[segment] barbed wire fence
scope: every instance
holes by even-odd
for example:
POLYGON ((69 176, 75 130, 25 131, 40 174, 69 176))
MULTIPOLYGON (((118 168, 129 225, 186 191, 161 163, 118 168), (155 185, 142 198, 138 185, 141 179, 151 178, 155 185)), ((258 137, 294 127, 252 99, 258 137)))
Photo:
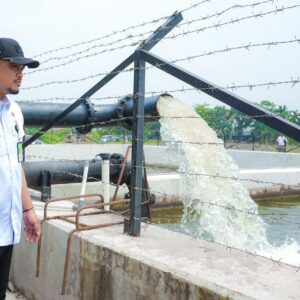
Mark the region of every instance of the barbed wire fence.
MULTIPOLYGON (((204 201, 200 199, 196 198, 187 200, 195 202, 211 207, 216 207, 221 209, 224 213, 228 213, 233 212, 249 216, 255 218, 262 217, 272 223, 277 224, 289 224, 298 227, 300 226, 299 222, 290 220, 291 216, 295 217, 299 217, 300 215, 296 214, 288 214, 288 215, 280 213, 259 213, 255 210, 244 210, 236 208, 231 205, 223 205, 219 203, 212 201, 204 201)), ((178 198, 178 194, 169 194, 165 192, 151 188, 149 189, 143 188, 141 192, 147 192, 155 194, 157 196, 174 198, 178 198)), ((55 161, 64 162, 73 161, 73 159, 58 159, 51 157, 35 155, 29 155, 28 158, 33 159, 41 159, 51 161, 55 161)), ((230 245, 225 245, 227 250, 235 249, 241 251, 248 253, 249 255, 262 256, 251 249, 251 250, 240 249, 230 245)), ((270 183, 274 185, 284 186, 289 188, 294 187, 300 188, 298 186, 285 185, 281 183, 270 182, 264 181, 260 181, 249 179, 243 179, 245 180, 258 183, 270 183)), ((116 187, 116 184, 109 182, 104 182, 96 177, 88 176, 88 180, 96 183, 109 184, 112 186, 116 187)), ((84 179, 82 175, 66 171, 55 171, 54 173, 66 174, 80 179, 84 179)), ((188 174, 194 176, 208 176, 212 178, 217 178, 224 179, 224 176, 207 174, 188 174)), ((226 179, 238 181, 242 179, 233 177, 226 178, 226 179)), ((221 244, 212 239, 208 242, 216 243, 224 246, 224 244, 221 244)), ((147 223, 154 224, 148 218, 144 221, 147 223)), ((274 263, 280 263, 281 259, 278 260, 272 259, 274 263)), ((298 272, 299 267, 291 265, 298 272)), ((116 164, 116 166, 122 166, 120 163, 120 165, 116 164)), ((121 210, 123 208, 118 208, 121 210)), ((127 210, 125 206, 125 210, 127 210)))
MULTIPOLYGON (((141 33, 132 33, 128 34, 124 37, 111 41, 90 46, 93 43, 98 42, 117 35, 126 33, 131 30, 141 29, 145 26, 156 24, 168 17, 162 17, 141 24, 121 29, 106 35, 90 40, 51 50, 45 51, 35 56, 35 58, 51 55, 64 50, 71 50, 77 47, 88 45, 88 47, 84 49, 67 55, 53 56, 42 61, 42 65, 47 64, 53 61, 65 60, 60 63, 50 65, 31 72, 27 72, 26 76, 39 72, 46 72, 78 62, 87 58, 114 51, 136 46, 141 43, 143 37, 153 31, 145 31, 141 33), (91 53, 89 52, 96 50, 96 52, 91 53)), ((251 4, 243 5, 234 5, 210 15, 186 21, 177 27, 183 31, 164 38, 165 40, 176 39, 182 37, 189 37, 193 34, 198 34, 211 29, 217 30, 229 25, 234 25, 242 22, 246 20, 254 20, 268 16, 275 16, 282 12, 294 9, 299 8, 300 4, 296 5, 277 7, 274 9, 257 13, 253 13, 243 17, 234 18, 224 22, 220 21, 215 22, 211 25, 184 30, 187 26, 222 16, 232 10, 248 8, 255 8, 261 5, 268 4, 273 4, 279 1, 270 0, 266 1, 258 1, 251 4)), ((284 46, 289 45, 300 46, 300 38, 295 37, 284 40, 257 42, 251 42, 241 45, 234 45, 219 49, 214 49, 194 55, 172 59, 171 63, 188 62, 204 57, 221 54, 225 54, 240 50, 245 50, 249 51, 261 47, 265 47, 271 49, 277 46, 284 46)), ((299 76, 290 76, 290 78, 276 81, 270 80, 259 83, 234 83, 218 88, 234 91, 240 89, 268 88, 268 89, 284 85, 288 85, 292 88, 299 84, 300 80, 299 76)), ((293 185, 276 182, 225 176, 218 174, 194 173, 176 171, 181 176, 204 177, 212 179, 227 180, 242 182, 248 182, 265 185, 272 185, 280 188, 295 189, 299 189, 300 185, 293 185)), ((80 78, 43 82, 35 85, 24 87, 23 90, 30 90, 52 85, 67 84, 76 83, 110 74, 110 72, 102 72, 95 74, 91 74, 80 78)), ((200 199, 189 199, 205 205, 218 207, 226 212, 230 211, 255 217, 263 216, 254 211, 247 211, 200 199)), ((145 95, 152 95, 164 93, 172 93, 177 92, 185 93, 189 91, 202 91, 215 88, 196 89, 185 86, 177 89, 155 90, 146 92, 145 95)), ((164 143, 174 143, 178 145, 184 144, 214 147, 223 147, 224 143, 220 141, 215 143, 202 141, 171 141, 165 140, 164 143)), ((24 101, 34 102, 71 101, 79 99, 75 97, 68 97, 58 96, 39 99, 24 99, 24 101)), ((263 214, 273 222, 278 223, 287 223, 299 227, 300 222, 292 222, 284 216, 279 216, 272 214, 263 214)), ((102 122, 93 122, 80 126, 72 127, 69 129, 76 129, 90 125, 94 127, 106 126, 117 121, 125 121, 132 118, 121 118, 121 119, 102 122)), ((43 159, 49 161, 73 161, 73 159, 62 159, 40 155, 27 155, 28 160, 43 159)), ((128 95, 111 95, 100 97, 91 97, 90 100, 98 101, 109 100, 118 100, 128 95)), ((255 119, 276 116, 275 112, 270 114, 237 116, 240 118, 255 119)), ((198 7, 203 4, 207 4, 212 1, 206 0, 194 4, 180 11, 185 13, 198 7)), ((148 192, 163 196, 174 197, 178 195, 169 194, 151 189, 142 189, 143 192, 148 192)), ((61 172, 83 179, 82 175, 71 173, 67 171, 61 171, 61 172)), ((123 71, 116 72, 117 74, 137 70, 134 68, 128 68, 123 71)), ((166 117, 162 116, 159 118, 196 118, 194 117, 180 117, 176 116, 166 117)), ((244 249, 243 251, 251 255, 260 255, 244 249)), ((101 182, 98 178, 88 177, 96 182, 101 182)), ((231 246, 227 246, 228 250, 235 249, 231 246)), ((274 260, 274 263, 280 263, 280 260, 274 260)), ((299 271, 300 267, 295 267, 295 271, 299 271)), ((147 70, 154 67, 146 67, 147 70)), ((141 168, 141 166, 135 166, 134 167, 141 168)), ((210 241, 216 243, 216 241, 212 240, 210 241)), ((299 217, 296 213, 294 216, 299 217)))
MULTIPOLYGON (((59 64, 54 65, 28 72, 24 75, 28 75, 44 71, 52 70, 58 67, 65 66, 67 65, 89 57, 96 56, 108 52, 112 52, 116 50, 124 49, 126 47, 130 47, 139 45, 143 40, 147 36, 153 32, 153 30, 135 34, 131 34, 126 36, 107 43, 104 43, 91 46, 87 48, 67 55, 57 56, 51 57, 43 61, 41 61, 41 65, 49 62, 55 60, 61 60, 72 57, 72 59, 59 64), (87 54, 83 56, 76 57, 77 55, 81 55, 95 49, 113 45, 130 40, 130 42, 122 45, 110 48, 105 49, 97 52, 87 54), (144 38, 139 40, 131 41, 135 38, 144 38)), ((245 5, 236 4, 227 8, 227 9, 214 13, 214 14, 191 20, 178 25, 178 28, 192 24, 198 22, 210 19, 215 17, 219 17, 229 11, 235 9, 239 8, 239 9, 251 7, 256 7, 256 6, 268 3, 273 3, 275 0, 268 0, 266 1, 256 2, 251 4, 245 5)), ((201 31, 205 31, 209 29, 227 25, 231 23, 233 24, 241 20, 232 20, 228 23, 214 25, 207 27, 198 28, 195 30, 201 31)), ((171 37, 167 37, 164 39, 173 39, 177 37, 185 36, 191 33, 196 32, 194 31, 191 32, 187 31, 171 37)), ((286 7, 278 8, 270 12, 276 12, 288 9, 298 7, 296 6, 292 6, 290 7, 286 7)), ((91 40, 93 41, 89 41, 77 44, 78 45, 94 42, 96 40, 91 40)), ((71 45, 64 49, 69 49, 75 47, 71 45)), ((157 22, 157 20, 154 20, 150 23, 153 24, 157 22)), ((256 16, 247 16, 250 18, 258 17, 256 16)), ((204 1, 201 4, 209 2, 208 1, 204 1)), ((165 17, 160 19, 161 20, 167 19, 165 17)), ((264 14, 260 15, 264 17, 264 14)), ((240 19, 244 21, 244 18, 240 19)))
MULTIPOLYGON (((281 113, 270 112, 267 114, 251 115, 241 114, 235 115, 233 112, 229 115, 213 116, 205 118, 206 122, 223 122, 223 125, 229 128, 233 126, 236 121, 248 121, 252 122, 259 119, 264 118, 271 118, 275 116, 281 116, 281 113)), ((225 138, 224 133, 218 131, 219 138, 223 140, 224 146, 229 149, 231 148, 235 148, 239 149, 239 145, 246 145, 247 147, 252 146, 252 150, 254 150, 254 143, 257 143, 256 148, 260 148, 258 142, 265 148, 266 142, 260 142, 261 137, 257 136, 252 133, 251 136, 245 137, 241 136, 237 136, 233 138, 231 136, 227 137, 227 142, 225 145, 225 138)), ((124 117, 122 118, 112 119, 108 121, 92 122, 88 124, 72 128, 69 128, 70 133, 77 128, 76 132, 77 131, 87 126, 91 126, 93 128, 105 127, 110 126, 115 126, 120 123, 130 121, 132 122, 132 117, 124 117)), ((179 116, 147 116, 148 120, 156 121, 166 119, 168 118, 173 119, 194 119, 194 116, 183 117, 179 116)), ((99 137, 100 139, 101 130, 97 137, 93 138, 88 136, 85 137, 95 143, 100 143, 99 137)), ((161 139, 158 133, 156 133, 155 137, 157 144, 161 143, 161 139)), ((151 95, 163 94, 167 91, 155 91, 157 92, 151 92, 151 95)), ((291 145, 289 150, 297 150, 299 146, 291 145)), ((276 150, 274 145, 275 139, 270 146, 274 149, 267 149, 270 151, 276 150)), ((300 121, 300 114, 293 116, 294 119, 300 121)), ((126 95, 121 95, 113 97, 120 99, 126 95)), ((125 137, 122 132, 123 137, 118 139, 122 141, 125 137)), ((195 142, 195 144, 207 144, 205 143, 201 143, 195 142)), ((164 144, 169 141, 164 141, 163 144, 164 144)), ((167 93, 172 93, 168 90, 167 93)), ((248 126, 249 126, 253 123, 249 123, 248 126)), ((125 131, 125 135, 129 135, 126 133, 125 131)), ((71 143, 71 140, 67 141, 71 143)), ((191 144, 194 142, 188 142, 191 144)))
MULTIPOLYGON (((283 11, 291 9, 300 8, 300 3, 299 5, 289 6, 275 9, 267 12, 261 12, 257 14, 252 14, 248 16, 240 18, 233 19, 229 21, 225 22, 221 22, 208 26, 198 28, 191 30, 184 31, 170 36, 164 37, 163 40, 174 39, 181 37, 186 37, 190 35, 190 34, 201 33, 209 29, 218 29, 228 25, 233 25, 241 22, 246 20, 253 19, 260 17, 264 17, 271 14, 276 14, 283 11)), ((123 49, 127 47, 133 47, 138 45, 144 40, 142 39, 135 42, 130 41, 129 43, 123 44, 119 46, 114 47, 105 49, 97 52, 91 53, 85 55, 80 57, 76 57, 62 63, 50 66, 25 73, 27 76, 34 73, 45 71, 52 70, 59 67, 66 66, 72 63, 79 62, 80 60, 105 53, 123 49)), ((218 50, 212 50, 205 54, 196 55, 195 57, 191 56, 186 58, 180 58, 170 62, 176 62, 193 59, 201 57, 218 53, 227 52, 244 48, 244 49, 249 50, 249 48, 263 46, 268 46, 268 47, 281 44, 297 42, 299 45, 299 40, 296 36, 293 40, 285 41, 258 43, 251 45, 251 42, 247 45, 235 47, 227 47, 226 49, 218 50)), ((125 40, 130 40, 134 37, 150 35, 149 34, 153 32, 151 31, 136 35, 116 40, 111 44, 119 43, 125 40)), ((59 60, 78 55, 89 51, 90 49, 74 53, 67 56, 55 57, 54 60, 59 60)), ((80 81, 96 77, 107 75, 110 72, 104 72, 84 77, 86 78, 80 80, 80 81)), ((48 82, 41 84, 37 86, 24 88, 22 89, 30 89, 40 87, 51 84, 59 84, 56 80, 55 82, 48 82)), ((73 79, 62 82, 62 83, 66 83, 77 82, 78 80, 73 79)), ((201 21, 207 17, 202 18, 190 21, 192 23, 196 22, 201 21)), ((118 72, 118 73, 131 71, 133 69, 130 68, 123 71, 118 72)), ((158 42, 162 39, 157 39, 158 42)), ((217 13, 218 16, 221 13, 217 13)), ((189 25, 190 23, 184 23, 189 25)), ((94 46, 90 48, 94 49, 94 46)), ((109 44, 103 45, 108 46, 109 44)))

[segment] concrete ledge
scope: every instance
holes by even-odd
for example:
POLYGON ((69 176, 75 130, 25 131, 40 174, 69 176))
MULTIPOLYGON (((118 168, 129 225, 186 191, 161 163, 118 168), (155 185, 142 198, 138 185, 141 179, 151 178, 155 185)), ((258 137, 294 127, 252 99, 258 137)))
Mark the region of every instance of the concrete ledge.
MULTIPOLYGON (((140 237, 133 237, 123 234, 123 225, 117 225, 79 233, 74 236, 71 254, 66 296, 60 296, 67 237, 68 233, 75 227, 71 224, 61 221, 51 221, 44 225, 41 264, 41 273, 39 278, 35 278, 36 252, 36 246, 32 246, 23 241, 20 245, 15 247, 11 278, 15 285, 30 299, 43 300, 58 299, 119 299, 130 300, 151 299, 155 300, 176 299, 279 299, 299 299, 300 291, 300 276, 296 268, 280 263, 275 263, 268 259, 250 255, 240 251, 227 249, 226 247, 190 237, 179 233, 170 231, 153 225, 143 224, 140 237)), ((102 223, 120 220, 118 216, 109 214, 83 217, 81 221, 88 224, 102 223)), ((69 213, 66 209, 56 208, 51 213, 69 213)), ((42 213, 42 206, 39 202, 38 214, 42 213)))
MULTIPOLYGON (((249 190, 252 197, 256 198, 300 194, 300 154, 268 152, 228 150, 228 154, 231 155, 241 170, 241 179, 250 179, 254 181, 242 181, 245 187, 249 190), (272 182, 295 187, 290 187, 270 184, 272 182), (258 181, 265 182, 260 184, 258 181)), ((120 144, 106 144, 96 145, 92 144, 86 145, 62 144, 60 145, 31 145, 28 147, 27 154, 31 160, 41 160, 54 159, 90 159, 100 152, 119 153, 124 154, 128 145, 120 144)), ((158 205, 171 205, 179 202, 182 198, 179 183, 179 174, 163 174, 149 175, 149 183, 152 190, 160 192, 156 193, 158 205)), ((147 164, 155 167, 162 167, 177 170, 178 166, 176 164, 167 153, 165 146, 145 146, 145 154, 147 164)), ((80 185, 70 184, 53 186, 53 195, 57 197, 70 196, 70 189, 74 195, 78 195, 80 191, 80 185)), ((93 193, 102 191, 102 187, 100 183, 88 185, 87 193, 93 193)), ((127 189, 122 187, 117 197, 122 198, 127 189)), ((111 191, 112 196, 114 188, 112 186, 111 191)))
MULTIPOLYGON (((124 144, 56 144, 54 145, 30 145, 26 150, 26 156, 31 160, 63 159, 91 159, 95 158, 95 155, 102 152, 113 153, 118 153, 125 154, 128 145, 124 144)), ((257 169, 280 168, 291 168, 300 167, 300 154, 294 153, 282 153, 272 152, 254 151, 232 150, 227 150, 228 154, 232 157, 239 167, 241 169, 257 169)), ((145 154, 147 164, 163 167, 170 167, 177 168, 177 164, 173 161, 167 151, 167 146, 153 146, 145 145, 145 154)))

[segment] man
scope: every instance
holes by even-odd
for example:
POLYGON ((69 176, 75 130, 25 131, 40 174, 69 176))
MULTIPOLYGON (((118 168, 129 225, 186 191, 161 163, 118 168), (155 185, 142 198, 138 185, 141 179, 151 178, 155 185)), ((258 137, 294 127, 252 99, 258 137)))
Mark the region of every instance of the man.
POLYGON ((277 137, 276 143, 278 152, 286 152, 287 140, 286 136, 285 136, 282 132, 278 138, 277 137))
POLYGON ((24 221, 25 239, 30 242, 37 241, 40 235, 40 223, 35 213, 30 196, 28 192, 26 179, 21 164, 23 151, 22 150, 22 142, 24 134, 23 127, 23 117, 19 107, 7 94, 18 94, 22 80, 24 67, 35 68, 39 66, 39 62, 25 57, 19 44, 14 40, 6 38, 0 38, 0 185, 1 183, 0 192, 0 300, 5 299, 9 276, 13 245, 19 243, 21 234, 22 216, 24 221))

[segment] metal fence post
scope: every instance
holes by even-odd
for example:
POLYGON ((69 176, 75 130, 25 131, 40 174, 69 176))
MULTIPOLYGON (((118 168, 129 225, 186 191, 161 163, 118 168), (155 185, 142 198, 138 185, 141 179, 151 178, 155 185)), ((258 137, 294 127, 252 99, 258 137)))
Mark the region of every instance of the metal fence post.
POLYGON ((140 235, 141 223, 141 203, 143 188, 142 182, 143 172, 143 149, 144 127, 144 104, 145 82, 145 61, 140 59, 140 51, 136 51, 136 55, 134 63, 134 82, 133 101, 134 99, 133 110, 132 153, 131 177, 132 185, 130 207, 130 217, 124 219, 124 231, 134 236, 140 235))

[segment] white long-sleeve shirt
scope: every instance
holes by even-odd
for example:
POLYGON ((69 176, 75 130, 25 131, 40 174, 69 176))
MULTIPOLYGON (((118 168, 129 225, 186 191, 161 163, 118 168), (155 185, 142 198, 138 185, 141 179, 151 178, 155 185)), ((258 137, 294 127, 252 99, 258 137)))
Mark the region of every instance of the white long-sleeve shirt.
POLYGON ((22 185, 22 181, 21 164, 18 160, 17 149, 17 143, 22 141, 24 135, 23 124, 24 122, 22 113, 18 105, 12 100, 7 97, 3 97, 0 102, 0 246, 4 246, 18 243, 20 241, 21 233, 22 211, 21 191, 22 185))

